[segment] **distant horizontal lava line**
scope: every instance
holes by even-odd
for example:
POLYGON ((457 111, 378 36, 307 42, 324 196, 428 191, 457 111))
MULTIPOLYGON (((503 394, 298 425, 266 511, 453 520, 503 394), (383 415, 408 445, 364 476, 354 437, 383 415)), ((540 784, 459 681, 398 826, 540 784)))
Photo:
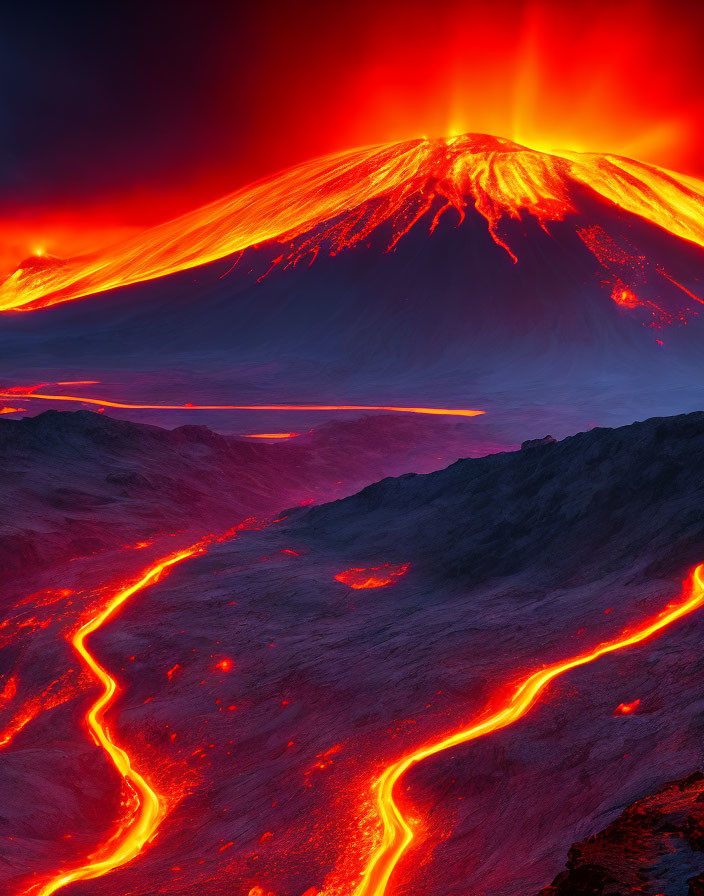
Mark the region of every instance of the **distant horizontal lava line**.
POLYGON ((300 435, 299 433, 289 432, 285 433, 266 433, 246 434, 242 435, 242 438, 255 439, 285 439, 294 438, 300 435))
POLYGON ((157 404, 124 402, 80 396, 58 395, 36 392, 0 391, 0 398, 17 398, 20 394, 24 400, 37 399, 48 401, 57 401, 88 404, 108 408, 134 410, 204 410, 219 411, 234 410, 257 411, 381 411, 397 413, 409 413, 425 415, 472 417, 484 414, 484 410, 397 406, 357 405, 353 404, 328 405, 324 404, 299 404, 224 405, 187 403, 183 404, 157 404))

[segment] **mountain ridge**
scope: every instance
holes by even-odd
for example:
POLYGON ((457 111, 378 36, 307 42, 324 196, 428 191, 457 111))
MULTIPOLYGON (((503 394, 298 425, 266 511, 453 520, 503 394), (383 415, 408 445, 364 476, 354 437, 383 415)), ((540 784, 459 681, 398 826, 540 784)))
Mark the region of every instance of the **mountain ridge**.
POLYGON ((283 252, 274 264, 285 266, 313 259, 322 250, 335 254, 367 239, 383 220, 394 222, 389 250, 425 216, 431 216, 428 229, 433 232, 441 216, 453 209, 460 223, 471 206, 485 219, 493 239, 516 261, 517 257, 500 227, 505 218, 519 219, 523 212, 533 215, 543 226, 578 211, 571 194, 574 187, 589 187, 599 198, 700 246, 704 246, 704 182, 616 155, 572 152, 543 153, 495 136, 469 134, 458 137, 419 140, 361 148, 311 161, 263 179, 188 214, 152 228, 131 239, 88 256, 51 263, 44 259, 29 260, 0 285, 0 310, 22 309, 29 310, 164 276, 220 259, 272 240, 282 243, 283 252), (287 249, 307 233, 312 235, 287 249))

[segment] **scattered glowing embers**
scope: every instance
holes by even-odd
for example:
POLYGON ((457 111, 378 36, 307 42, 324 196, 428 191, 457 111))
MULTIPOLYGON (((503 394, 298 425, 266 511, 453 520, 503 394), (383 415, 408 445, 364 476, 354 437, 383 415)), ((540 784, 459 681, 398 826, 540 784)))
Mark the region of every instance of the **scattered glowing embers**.
POLYGON ((342 749, 342 744, 339 743, 323 752, 316 754, 316 760, 311 767, 304 772, 304 776, 307 776, 316 771, 328 769, 333 763, 333 757, 339 753, 342 749))
POLYGON ((639 698, 630 703, 622 703, 617 706, 614 712, 614 715, 630 715, 635 713, 639 707, 641 702, 639 698))
POLYGON ((167 678, 168 680, 172 680, 174 676, 182 671, 179 663, 177 663, 166 672, 167 678))
POLYGON ((393 584, 409 570, 409 564, 396 565, 387 563, 380 566, 367 568, 352 568, 335 575, 334 578, 354 589, 367 589, 383 587, 393 584))
MULTIPOLYGON (((599 224, 578 229, 577 234, 595 257, 606 273, 604 285, 611 288, 611 297, 614 302, 624 308, 631 310, 642 308, 650 315, 649 326, 660 328, 677 322, 686 324, 691 317, 699 313, 690 307, 677 307, 671 310, 642 295, 653 292, 653 285, 662 278, 699 304, 704 304, 697 295, 671 276, 659 265, 640 252, 625 238, 614 239, 599 224)), ((657 289, 659 295, 662 284, 657 289)))
MULTIPOLYGON (((73 669, 69 669, 59 678, 52 682, 37 696, 25 701, 21 707, 13 717, 0 731, 0 749, 9 746, 17 735, 30 723, 41 714, 67 702, 75 697, 81 690, 81 684, 75 677, 73 669)), ((0 709, 4 704, 9 704, 17 692, 17 679, 11 678, 6 684, 0 696, 0 709)))

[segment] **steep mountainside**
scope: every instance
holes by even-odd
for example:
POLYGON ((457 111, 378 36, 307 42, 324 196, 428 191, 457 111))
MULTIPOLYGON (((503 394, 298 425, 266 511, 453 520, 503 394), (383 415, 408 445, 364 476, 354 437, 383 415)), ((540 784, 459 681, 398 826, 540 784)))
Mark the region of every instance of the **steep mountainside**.
POLYGON ((301 531, 336 550, 352 543, 361 559, 372 559, 380 553, 401 561, 410 551, 421 552, 417 561, 427 574, 475 584, 535 568, 535 582, 541 584, 587 581, 647 558, 649 575, 668 575, 699 560, 704 543, 704 469, 699 462, 704 456, 704 413, 652 420, 617 429, 598 429, 519 451, 459 461, 446 469, 426 476, 409 475, 376 483, 354 496, 307 512, 300 522, 301 531))

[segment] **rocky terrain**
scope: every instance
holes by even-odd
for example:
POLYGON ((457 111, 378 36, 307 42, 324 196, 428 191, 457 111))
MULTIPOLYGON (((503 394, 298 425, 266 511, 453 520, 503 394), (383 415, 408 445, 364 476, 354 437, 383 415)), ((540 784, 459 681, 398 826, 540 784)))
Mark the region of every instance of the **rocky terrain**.
POLYGON ((387 415, 327 423, 286 442, 273 444, 220 435, 201 426, 188 425, 169 430, 149 425, 135 424, 88 411, 50 411, 19 420, 0 419, 0 502, 11 511, 0 520, 0 574, 5 582, 41 571, 46 565, 86 556, 130 543, 143 543, 180 530, 199 537, 211 527, 224 529, 246 516, 270 513, 288 505, 323 500, 353 492, 379 474, 433 469, 463 454, 481 451, 482 437, 466 424, 387 415))
POLYGON ((657 792, 634 803, 604 830, 573 846, 570 850, 567 870, 558 875, 552 885, 541 890, 539 896, 619 896, 639 892, 650 892, 658 889, 665 893, 686 893, 690 896, 699 896, 704 890, 704 841, 701 836, 704 829, 704 773, 696 772, 686 778, 669 784, 657 792))
MULTIPOLYGON (((523 674, 576 654, 655 614, 677 597, 690 567, 704 559, 704 413, 588 432, 506 453, 459 461, 437 472, 384 479, 343 500, 285 511, 276 523, 213 545, 128 603, 118 617, 91 638, 92 649, 119 678, 120 696, 108 718, 112 730, 169 808, 154 840, 138 859, 104 877, 66 887, 67 896, 216 896, 260 890, 280 896, 352 893, 378 835, 372 785, 385 766, 413 748, 455 729, 498 700, 523 674), (408 567, 387 586, 356 590, 335 576, 349 569, 388 567, 408 567)), ((704 867, 697 847, 699 776, 703 727, 701 617, 696 611, 651 641, 579 669, 557 681, 525 719, 486 738, 438 754, 407 773, 398 797, 418 835, 392 878, 393 893, 524 896, 554 883, 545 893, 641 893, 687 896, 704 867)), ((119 575, 134 575, 163 541, 142 552, 106 551, 46 570, 52 587, 74 591, 45 604, 45 591, 7 603, 14 634, 3 652, 1 732, 57 676, 71 692, 53 706, 50 699, 5 746, 0 774, 4 805, 0 824, 2 888, 13 894, 84 857, 110 838, 122 813, 120 781, 81 725, 93 688, 64 639, 74 620, 119 575), (14 697, 4 691, 13 675, 20 684, 14 697)), ((204 432, 155 435, 145 428, 142 440, 163 439, 167 452, 160 470, 173 473, 195 456, 221 458, 204 432)), ((106 478, 103 463, 87 452, 73 460, 84 484, 106 478)), ((41 499, 64 483, 57 477, 37 480, 41 499)), ((38 475, 29 459, 25 478, 38 475)))

